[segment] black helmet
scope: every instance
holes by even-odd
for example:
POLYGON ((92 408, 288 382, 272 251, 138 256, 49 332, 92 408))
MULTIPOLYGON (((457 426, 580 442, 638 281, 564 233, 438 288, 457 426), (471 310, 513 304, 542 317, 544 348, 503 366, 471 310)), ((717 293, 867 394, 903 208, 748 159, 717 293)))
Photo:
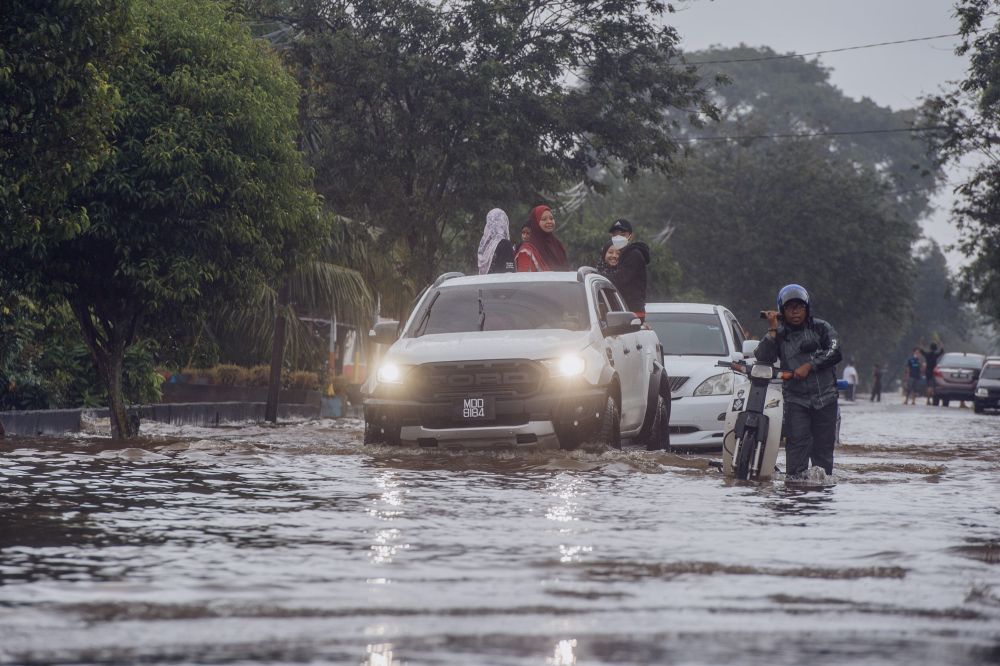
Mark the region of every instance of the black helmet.
POLYGON ((789 301, 794 300, 800 300, 804 302, 808 313, 810 312, 810 298, 806 289, 798 284, 788 284, 780 289, 777 296, 777 308, 779 312, 783 310, 784 305, 789 301))

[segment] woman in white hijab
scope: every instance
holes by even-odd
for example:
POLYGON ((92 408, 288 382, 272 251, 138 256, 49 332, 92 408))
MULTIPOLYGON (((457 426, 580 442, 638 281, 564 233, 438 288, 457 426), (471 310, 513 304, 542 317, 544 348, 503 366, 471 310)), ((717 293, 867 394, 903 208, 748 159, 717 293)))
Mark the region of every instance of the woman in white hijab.
POLYGON ((498 207, 489 211, 486 217, 486 223, 483 236, 478 249, 478 266, 479 274, 511 272, 516 272, 514 260, 514 246, 510 239, 509 220, 505 212, 498 207))

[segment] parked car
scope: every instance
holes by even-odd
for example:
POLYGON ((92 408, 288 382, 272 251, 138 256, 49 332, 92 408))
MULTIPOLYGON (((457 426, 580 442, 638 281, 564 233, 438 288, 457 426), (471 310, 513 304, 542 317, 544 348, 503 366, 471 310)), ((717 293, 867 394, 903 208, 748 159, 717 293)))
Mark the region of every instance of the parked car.
POLYGON ((501 447, 574 448, 581 445, 620 446, 620 437, 637 438, 651 448, 666 446, 670 388, 662 363, 662 352, 654 331, 643 329, 612 283, 591 268, 574 272, 523 273, 468 276, 454 273, 442 275, 420 297, 401 331, 397 321, 378 322, 371 334, 375 342, 390 345, 364 388, 365 443, 411 444, 426 447, 486 448, 501 447))
POLYGON ((1000 358, 992 360, 988 357, 981 371, 974 392, 974 412, 980 413, 987 409, 1000 409, 1000 358))
POLYGON ((742 327, 734 315, 722 305, 695 303, 646 303, 646 322, 655 331, 663 349, 665 368, 670 379, 671 399, 670 437, 672 447, 690 449, 721 449, 724 435, 725 417, 736 390, 746 390, 749 384, 745 377, 716 365, 719 360, 741 360, 745 358, 742 349, 745 338, 742 327))
POLYGON ((975 389, 985 358, 982 354, 963 352, 948 352, 941 357, 934 371, 935 383, 933 394, 933 404, 948 406, 951 400, 971 401, 974 396, 975 389))

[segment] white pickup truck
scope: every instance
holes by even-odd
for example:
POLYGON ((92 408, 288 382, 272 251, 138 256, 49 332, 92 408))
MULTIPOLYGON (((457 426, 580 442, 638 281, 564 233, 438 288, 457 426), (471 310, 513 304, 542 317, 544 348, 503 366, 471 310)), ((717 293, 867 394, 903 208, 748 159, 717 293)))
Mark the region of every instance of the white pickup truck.
POLYGON ((390 345, 364 388, 365 442, 454 448, 532 447, 537 448, 620 447, 622 437, 632 438, 650 449, 668 448, 670 391, 658 337, 629 312, 615 286, 591 268, 582 268, 577 272, 524 273, 469 276, 453 273, 442 275, 421 295, 404 325, 394 321, 379 322, 370 334, 375 342, 390 345))

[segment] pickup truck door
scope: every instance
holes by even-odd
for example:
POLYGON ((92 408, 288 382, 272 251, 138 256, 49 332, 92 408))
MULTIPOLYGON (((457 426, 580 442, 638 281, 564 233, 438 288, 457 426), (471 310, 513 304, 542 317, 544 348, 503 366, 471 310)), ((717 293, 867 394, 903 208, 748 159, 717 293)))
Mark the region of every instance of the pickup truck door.
MULTIPOLYGON (((640 427, 645 414, 646 390, 644 383, 648 378, 643 371, 643 361, 642 354, 646 345, 642 345, 638 333, 626 333, 605 338, 605 342, 610 348, 621 386, 621 430, 626 431, 640 427)), ((608 311, 625 312, 626 308, 618 292, 612 288, 599 288, 599 299, 607 305, 608 311)))

